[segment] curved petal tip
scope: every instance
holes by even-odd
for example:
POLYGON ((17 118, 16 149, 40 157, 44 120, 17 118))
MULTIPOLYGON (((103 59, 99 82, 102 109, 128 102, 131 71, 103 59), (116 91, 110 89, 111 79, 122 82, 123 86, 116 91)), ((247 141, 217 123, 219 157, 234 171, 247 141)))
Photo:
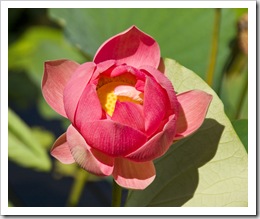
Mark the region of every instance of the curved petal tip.
POLYGON ((64 133, 56 140, 52 148, 51 149, 51 155, 61 162, 65 164, 70 164, 75 162, 70 151, 70 149, 66 139, 66 133, 64 133))
POLYGON ((64 89, 68 81, 77 68, 78 68, 79 64, 75 62, 69 60, 63 59, 64 60, 59 60, 49 61, 45 62, 44 67, 44 73, 42 83, 42 92, 45 99, 48 104, 58 113, 65 117, 67 117, 64 108, 63 99, 63 95, 64 89))
POLYGON ((177 140, 185 137, 195 132, 202 124, 204 120, 209 106, 211 101, 212 101, 213 96, 203 91, 197 90, 190 90, 192 91, 185 92, 178 95, 177 96, 178 101, 180 104, 179 112, 179 116, 177 120, 177 133, 174 139, 175 140, 177 140))
POLYGON ((146 162, 133 162, 126 159, 120 158, 116 158, 115 161, 115 167, 113 172, 113 176, 116 182, 121 186, 129 189, 142 190, 146 188, 152 183, 155 178, 156 174, 154 165, 152 161, 146 162))
POLYGON ((117 60, 117 62, 121 64, 126 63, 131 66, 139 68, 142 65, 149 65, 156 68, 158 67, 160 60, 160 49, 158 43, 150 36, 143 32, 133 25, 129 29, 114 36, 104 42, 98 50, 94 58, 94 62, 97 63, 112 59, 113 60, 117 60))

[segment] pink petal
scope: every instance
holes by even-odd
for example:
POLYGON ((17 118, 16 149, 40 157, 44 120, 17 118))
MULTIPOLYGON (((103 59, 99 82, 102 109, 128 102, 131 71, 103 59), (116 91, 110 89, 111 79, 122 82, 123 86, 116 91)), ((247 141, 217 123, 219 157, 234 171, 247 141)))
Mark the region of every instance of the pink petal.
POLYGON ((152 183, 155 178, 156 173, 154 165, 152 161, 148 162, 136 162, 130 161, 126 159, 120 158, 116 158, 115 161, 115 167, 113 172, 113 176, 116 182, 121 186, 130 189, 137 189, 142 190, 144 189, 152 183))
POLYGON ((179 117, 177 121, 177 129, 176 133, 175 140, 185 137, 191 134, 197 130, 202 124, 204 120, 210 103, 213 97, 209 94, 203 91, 197 90, 190 90, 192 91, 185 92, 178 95, 177 96, 178 102, 179 100, 180 108, 179 117))
POLYGON ((127 158, 134 161, 141 162, 150 161, 155 159, 163 155, 169 148, 172 145, 173 141, 176 131, 176 118, 174 114, 173 116, 171 116, 169 120, 164 127, 162 131, 158 133, 154 136, 147 142, 141 147, 135 151, 127 155, 126 158, 127 158))
POLYGON ((75 62, 68 60, 57 60, 53 61, 49 61, 45 62, 44 69, 44 74, 42 82, 42 92, 44 97, 46 101, 54 110, 60 114, 65 117, 67 117, 64 108, 63 99, 63 95, 64 89, 70 78, 79 66, 79 64, 75 62))
POLYGON ((80 132, 84 137, 87 143, 92 147, 110 156, 116 157, 117 156, 123 156, 130 153, 138 148, 146 142, 146 137, 143 133, 128 126, 115 122, 111 120, 98 120, 100 121, 89 122, 85 123, 81 128, 80 132))
POLYGON ((102 73, 109 75, 113 68, 114 69, 116 67, 117 63, 115 60, 109 60, 102 62, 96 65, 96 69, 92 77, 92 80, 98 78, 100 74, 104 74, 102 73))
POLYGON ((149 65, 157 68, 159 64, 160 60, 160 51, 159 47, 157 43, 153 38, 141 31, 137 27, 133 26, 125 31, 114 36, 106 41, 98 50, 94 58, 94 62, 97 63, 112 59, 113 60, 117 60, 119 64, 127 63, 126 64, 137 68, 142 65, 149 65))
POLYGON ((82 93, 89 81, 93 74, 96 67, 95 63, 91 62, 88 62, 81 65, 80 66, 76 71, 68 82, 64 90, 64 105, 66 113, 68 117, 73 124, 74 121, 74 116, 77 105, 82 93))
POLYGON ((72 125, 70 125, 67 131, 67 140, 72 154, 75 160, 81 167, 94 174, 99 175, 107 176, 112 174, 114 166, 114 159, 96 150, 89 147, 82 136, 81 135, 72 125))
POLYGON ((115 67, 117 65, 117 61, 115 60, 108 60, 103 62, 102 62, 98 64, 97 65, 97 72, 101 73, 105 71, 106 71, 113 66, 115 67))
POLYGON ((136 84, 135 85, 136 90, 140 91, 140 92, 144 93, 145 82, 142 80, 137 80, 136 84))
POLYGON ((64 133, 56 140, 51 150, 51 155, 61 162, 65 164, 70 164, 75 162, 70 151, 69 146, 67 143, 66 138, 66 133, 64 133))
POLYGON ((161 88, 159 84, 149 77, 147 77, 144 90, 144 101, 143 105, 144 111, 145 125, 145 129, 148 136, 150 136, 157 130, 165 116, 166 111, 168 108, 168 97, 165 91, 161 88))
POLYGON ((96 90, 95 86, 91 84, 87 85, 82 94, 78 102, 78 106, 76 111, 75 114, 75 123, 76 127, 80 129, 80 127, 82 127, 84 123, 92 121, 101 119, 102 115, 102 109, 96 90))
POLYGON ((136 79, 140 79, 145 80, 145 74, 137 69, 131 66, 127 65, 120 65, 118 66, 113 69, 112 70, 110 74, 110 77, 114 77, 124 74, 129 73, 132 75, 130 76, 135 76, 136 79))
POLYGON ((125 125, 141 131, 144 132, 144 119, 142 110, 142 106, 134 103, 128 102, 123 102, 117 101, 114 113, 113 112, 112 120, 114 121, 125 125))
POLYGON ((177 117, 178 113, 179 105, 178 103, 175 91, 171 82, 165 75, 156 69, 150 66, 141 66, 140 69, 150 76, 151 74, 160 85, 166 91, 169 98, 170 105, 171 107, 169 108, 170 116, 174 112, 177 117))

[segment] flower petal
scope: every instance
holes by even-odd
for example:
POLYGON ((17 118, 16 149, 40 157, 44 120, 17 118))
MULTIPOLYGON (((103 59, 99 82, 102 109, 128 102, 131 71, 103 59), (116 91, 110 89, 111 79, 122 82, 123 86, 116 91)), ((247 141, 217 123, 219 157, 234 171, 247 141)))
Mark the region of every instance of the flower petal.
POLYGON ((81 127, 80 131, 86 141, 91 147, 96 149, 110 156, 116 157, 117 156, 123 156, 134 151, 146 142, 146 136, 141 132, 132 128, 110 120, 98 120, 100 121, 88 122, 81 127))
POLYGON ((84 123, 92 121, 101 119, 102 115, 102 109, 96 90, 95 86, 92 84, 88 84, 90 85, 87 85, 82 94, 78 102, 78 106, 76 110, 74 120, 76 127, 80 129, 83 125, 84 123))
MULTIPOLYGON (((128 65, 123 64, 118 66, 117 66, 113 69, 112 69, 110 73, 110 77, 114 77, 125 74, 124 78, 125 77, 131 77, 135 76, 135 79, 138 79, 145 80, 145 74, 139 70, 133 67, 128 65), (126 76, 126 73, 130 73, 132 75, 130 76, 126 76)), ((130 78, 129 78, 130 80, 132 79, 130 78)))
POLYGON ((71 153, 70 150, 69 146, 66 140, 66 133, 64 133, 56 140, 52 148, 51 149, 51 155, 61 162, 65 164, 70 164, 75 162, 74 158, 73 158, 71 153))
POLYGON ((42 92, 45 99, 48 104, 58 113, 65 117, 67 117, 64 108, 63 99, 63 95, 64 89, 67 83, 72 75, 76 70, 79 66, 79 64, 75 62, 68 60, 63 59, 65 60, 46 61, 44 65, 44 74, 42 82, 42 92))
POLYGON ((67 140, 72 154, 75 160, 81 167, 94 174, 99 175, 107 176, 112 174, 114 166, 114 159, 94 149, 90 148, 90 146, 86 143, 84 139, 78 131, 71 125, 70 125, 67 131, 67 140))
POLYGON ((179 106, 177 99, 176 94, 174 90, 173 86, 170 80, 161 72, 154 68, 150 66, 142 66, 140 67, 141 71, 145 71, 146 74, 151 75, 159 83, 161 87, 163 87, 166 92, 167 92, 170 104, 169 112, 170 114, 171 116, 174 112, 176 116, 178 116, 178 112, 179 106))
POLYGON ((133 26, 125 31, 114 36, 106 41, 98 50, 94 58, 94 63, 99 63, 110 59, 117 60, 119 64, 128 63, 126 64, 137 68, 142 65, 149 65, 157 68, 159 64, 160 60, 160 51, 159 46, 153 38, 141 31, 137 27, 133 26))
POLYGON ((90 79, 93 74, 96 67, 95 63, 91 62, 88 62, 81 65, 80 66, 76 71, 68 82, 64 90, 64 105, 66 113, 68 117, 73 124, 74 121, 74 116, 77 106, 79 100, 84 90, 90 79))
POLYGON ((180 139, 189 135, 196 131, 202 124, 204 120, 210 103, 213 97, 209 94, 203 91, 197 90, 190 90, 192 91, 185 92, 178 95, 177 96, 178 101, 180 105, 179 112, 179 117, 177 120, 177 129, 176 133, 175 140, 180 139))
POLYGON ((120 158, 116 158, 115 161, 115 167, 113 172, 113 176, 116 182, 121 186, 130 189, 137 189, 142 190, 144 189, 152 183, 155 178, 156 173, 154 165, 152 161, 148 162, 136 162, 130 161, 126 159, 120 158))
POLYGON ((142 106, 134 103, 128 102, 123 102, 117 101, 116 104, 115 110, 112 117, 112 120, 119 123, 129 126, 133 128, 141 131, 144 132, 144 119, 142 110, 142 106))
POLYGON ((127 155, 126 158, 127 158, 134 161, 141 162, 150 161, 155 159, 163 155, 169 148, 172 145, 173 141, 176 131, 176 118, 174 114, 173 116, 171 116, 169 120, 164 127, 162 131, 158 133, 150 139, 141 147, 135 151, 127 155))
POLYGON ((140 92, 144 93, 145 82, 142 80, 137 80, 136 84, 135 85, 136 90, 140 91, 140 92))
POLYGON ((144 101, 143 105, 144 109, 145 127, 146 135, 151 136, 157 130, 165 116, 166 112, 166 111, 169 107, 167 103, 168 103, 168 97, 166 93, 160 86, 157 82, 150 77, 147 77, 144 90, 144 101))
POLYGON ((101 74, 109 75, 111 73, 112 69, 114 69, 117 65, 117 64, 116 60, 109 60, 102 62, 96 65, 96 69, 92 77, 92 79, 96 80, 99 76, 101 74))

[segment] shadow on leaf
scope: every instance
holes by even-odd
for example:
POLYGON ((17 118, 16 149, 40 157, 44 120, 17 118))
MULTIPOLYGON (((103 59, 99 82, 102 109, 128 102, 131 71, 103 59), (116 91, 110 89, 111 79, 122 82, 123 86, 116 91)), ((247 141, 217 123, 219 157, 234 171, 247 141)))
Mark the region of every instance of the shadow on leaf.
POLYGON ((163 207, 172 206, 181 206, 193 197, 199 181, 199 175, 198 168, 204 165, 212 159, 216 153, 221 136, 224 129, 224 126, 220 124, 215 120, 211 119, 205 119, 204 123, 196 133, 173 144, 169 150, 165 155, 154 162, 156 167, 156 178, 152 184, 146 189, 142 191, 130 191, 126 206, 165 206, 163 207))

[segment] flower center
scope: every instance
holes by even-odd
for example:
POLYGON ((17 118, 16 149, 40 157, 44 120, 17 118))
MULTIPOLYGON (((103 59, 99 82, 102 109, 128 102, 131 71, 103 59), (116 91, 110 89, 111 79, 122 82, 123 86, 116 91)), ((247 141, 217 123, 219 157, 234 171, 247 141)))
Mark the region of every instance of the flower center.
POLYGON ((103 77, 100 78, 97 87, 97 94, 100 101, 102 107, 106 112, 109 116, 112 116, 115 109, 116 101, 118 100, 121 102, 132 102, 138 104, 142 104, 143 102, 143 94, 135 89, 134 84, 136 83, 136 79, 135 78, 127 77, 122 77, 122 75, 113 78, 103 77))

